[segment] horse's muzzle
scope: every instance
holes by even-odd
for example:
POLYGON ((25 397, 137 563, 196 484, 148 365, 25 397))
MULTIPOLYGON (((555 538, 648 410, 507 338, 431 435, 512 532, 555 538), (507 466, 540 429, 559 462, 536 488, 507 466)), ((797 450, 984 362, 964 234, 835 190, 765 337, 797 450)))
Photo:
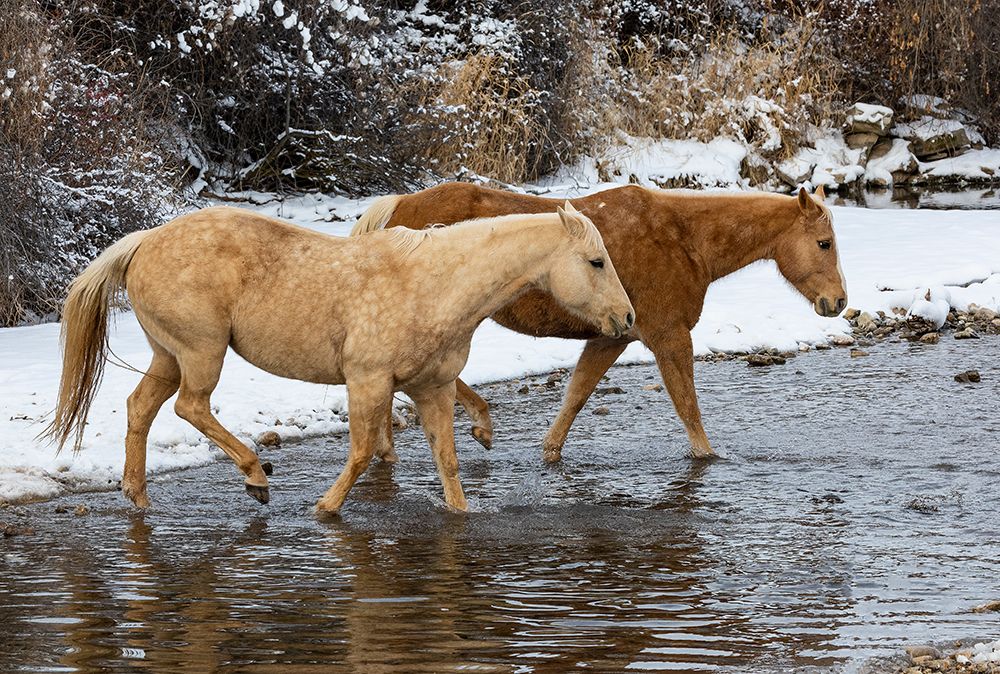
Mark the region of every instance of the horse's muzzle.
POLYGON ((819 297, 814 304, 814 309, 819 315, 827 317, 837 317, 846 307, 846 297, 840 297, 835 299, 824 297, 819 297))

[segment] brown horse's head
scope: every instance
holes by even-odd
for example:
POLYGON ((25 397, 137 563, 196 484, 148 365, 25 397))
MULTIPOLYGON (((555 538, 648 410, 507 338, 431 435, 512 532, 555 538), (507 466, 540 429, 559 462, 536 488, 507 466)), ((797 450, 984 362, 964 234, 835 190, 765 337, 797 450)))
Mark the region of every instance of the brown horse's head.
POLYGON ((547 282, 547 289, 561 306, 598 327, 605 335, 617 338, 627 332, 634 323, 634 309, 620 282, 613 264, 604 245, 601 235, 590 219, 578 211, 567 200, 563 208, 557 209, 560 220, 568 235, 552 257, 547 282))
POLYGON ((839 253, 833 229, 830 210, 821 202, 825 196, 821 186, 814 197, 801 188, 796 199, 798 210, 793 223, 783 231, 776 242, 774 258, 782 275, 804 296, 811 302, 817 314, 830 317, 839 315, 844 309, 847 301, 845 283, 839 260, 839 253))

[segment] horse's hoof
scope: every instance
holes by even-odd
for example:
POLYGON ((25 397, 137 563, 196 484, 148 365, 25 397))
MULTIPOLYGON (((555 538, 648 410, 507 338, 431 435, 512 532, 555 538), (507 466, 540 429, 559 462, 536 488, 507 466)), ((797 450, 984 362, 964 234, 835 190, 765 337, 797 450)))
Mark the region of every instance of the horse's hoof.
POLYGON ((273 466, 271 462, 267 461, 261 463, 261 468, 266 476, 271 476, 273 473, 273 466))
POLYGON ((544 462, 551 464, 561 461, 561 447, 549 447, 547 446, 543 448, 542 458, 544 462))
POLYGON ((253 485, 248 483, 245 486, 246 492, 262 504, 267 504, 269 501, 269 489, 268 485, 262 486, 253 485))
POLYGON ((720 458, 712 449, 701 449, 691 448, 690 453, 691 459, 697 461, 710 461, 720 458))
POLYGON ((323 501, 321 499, 314 508, 314 513, 317 518, 323 520, 330 520, 339 517, 339 509, 324 505, 323 501))
POLYGON ((123 492, 128 499, 137 507, 141 509, 148 509, 150 506, 150 501, 144 488, 141 492, 133 492, 127 488, 123 488, 123 492))
POLYGON ((475 425, 471 430, 472 435, 484 448, 488 450, 492 449, 492 432, 484 428, 475 425))

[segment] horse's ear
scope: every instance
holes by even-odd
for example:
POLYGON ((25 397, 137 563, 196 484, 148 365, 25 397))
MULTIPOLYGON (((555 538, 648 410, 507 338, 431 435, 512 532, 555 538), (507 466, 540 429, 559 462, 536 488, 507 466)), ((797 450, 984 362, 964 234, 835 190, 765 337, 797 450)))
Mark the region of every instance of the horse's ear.
POLYGON ((808 212, 815 204, 804 187, 800 187, 797 195, 799 207, 802 212, 808 212))
POLYGON ((825 189, 823 185, 819 185, 815 191, 814 195, 816 199, 817 199, 821 202, 825 200, 826 192, 825 194, 825 189))
POLYGON ((566 211, 570 213, 577 213, 579 212, 573 205, 570 201, 566 200, 564 203, 563 208, 566 211))
POLYGON ((563 207, 557 207, 557 212, 563 225, 572 236, 577 237, 582 237, 586 229, 581 219, 579 214, 567 200, 563 207))

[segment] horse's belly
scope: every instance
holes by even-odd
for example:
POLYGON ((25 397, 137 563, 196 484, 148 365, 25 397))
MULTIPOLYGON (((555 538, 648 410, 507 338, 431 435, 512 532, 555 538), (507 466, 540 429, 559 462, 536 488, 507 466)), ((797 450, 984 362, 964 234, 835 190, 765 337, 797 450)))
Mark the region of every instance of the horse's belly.
POLYGON ((281 339, 272 339, 265 335, 247 334, 234 334, 231 346, 236 353, 255 366, 277 376, 322 384, 340 384, 345 382, 340 354, 328 343, 323 345, 322 340, 304 339, 304 335, 293 333, 284 334, 281 339))

